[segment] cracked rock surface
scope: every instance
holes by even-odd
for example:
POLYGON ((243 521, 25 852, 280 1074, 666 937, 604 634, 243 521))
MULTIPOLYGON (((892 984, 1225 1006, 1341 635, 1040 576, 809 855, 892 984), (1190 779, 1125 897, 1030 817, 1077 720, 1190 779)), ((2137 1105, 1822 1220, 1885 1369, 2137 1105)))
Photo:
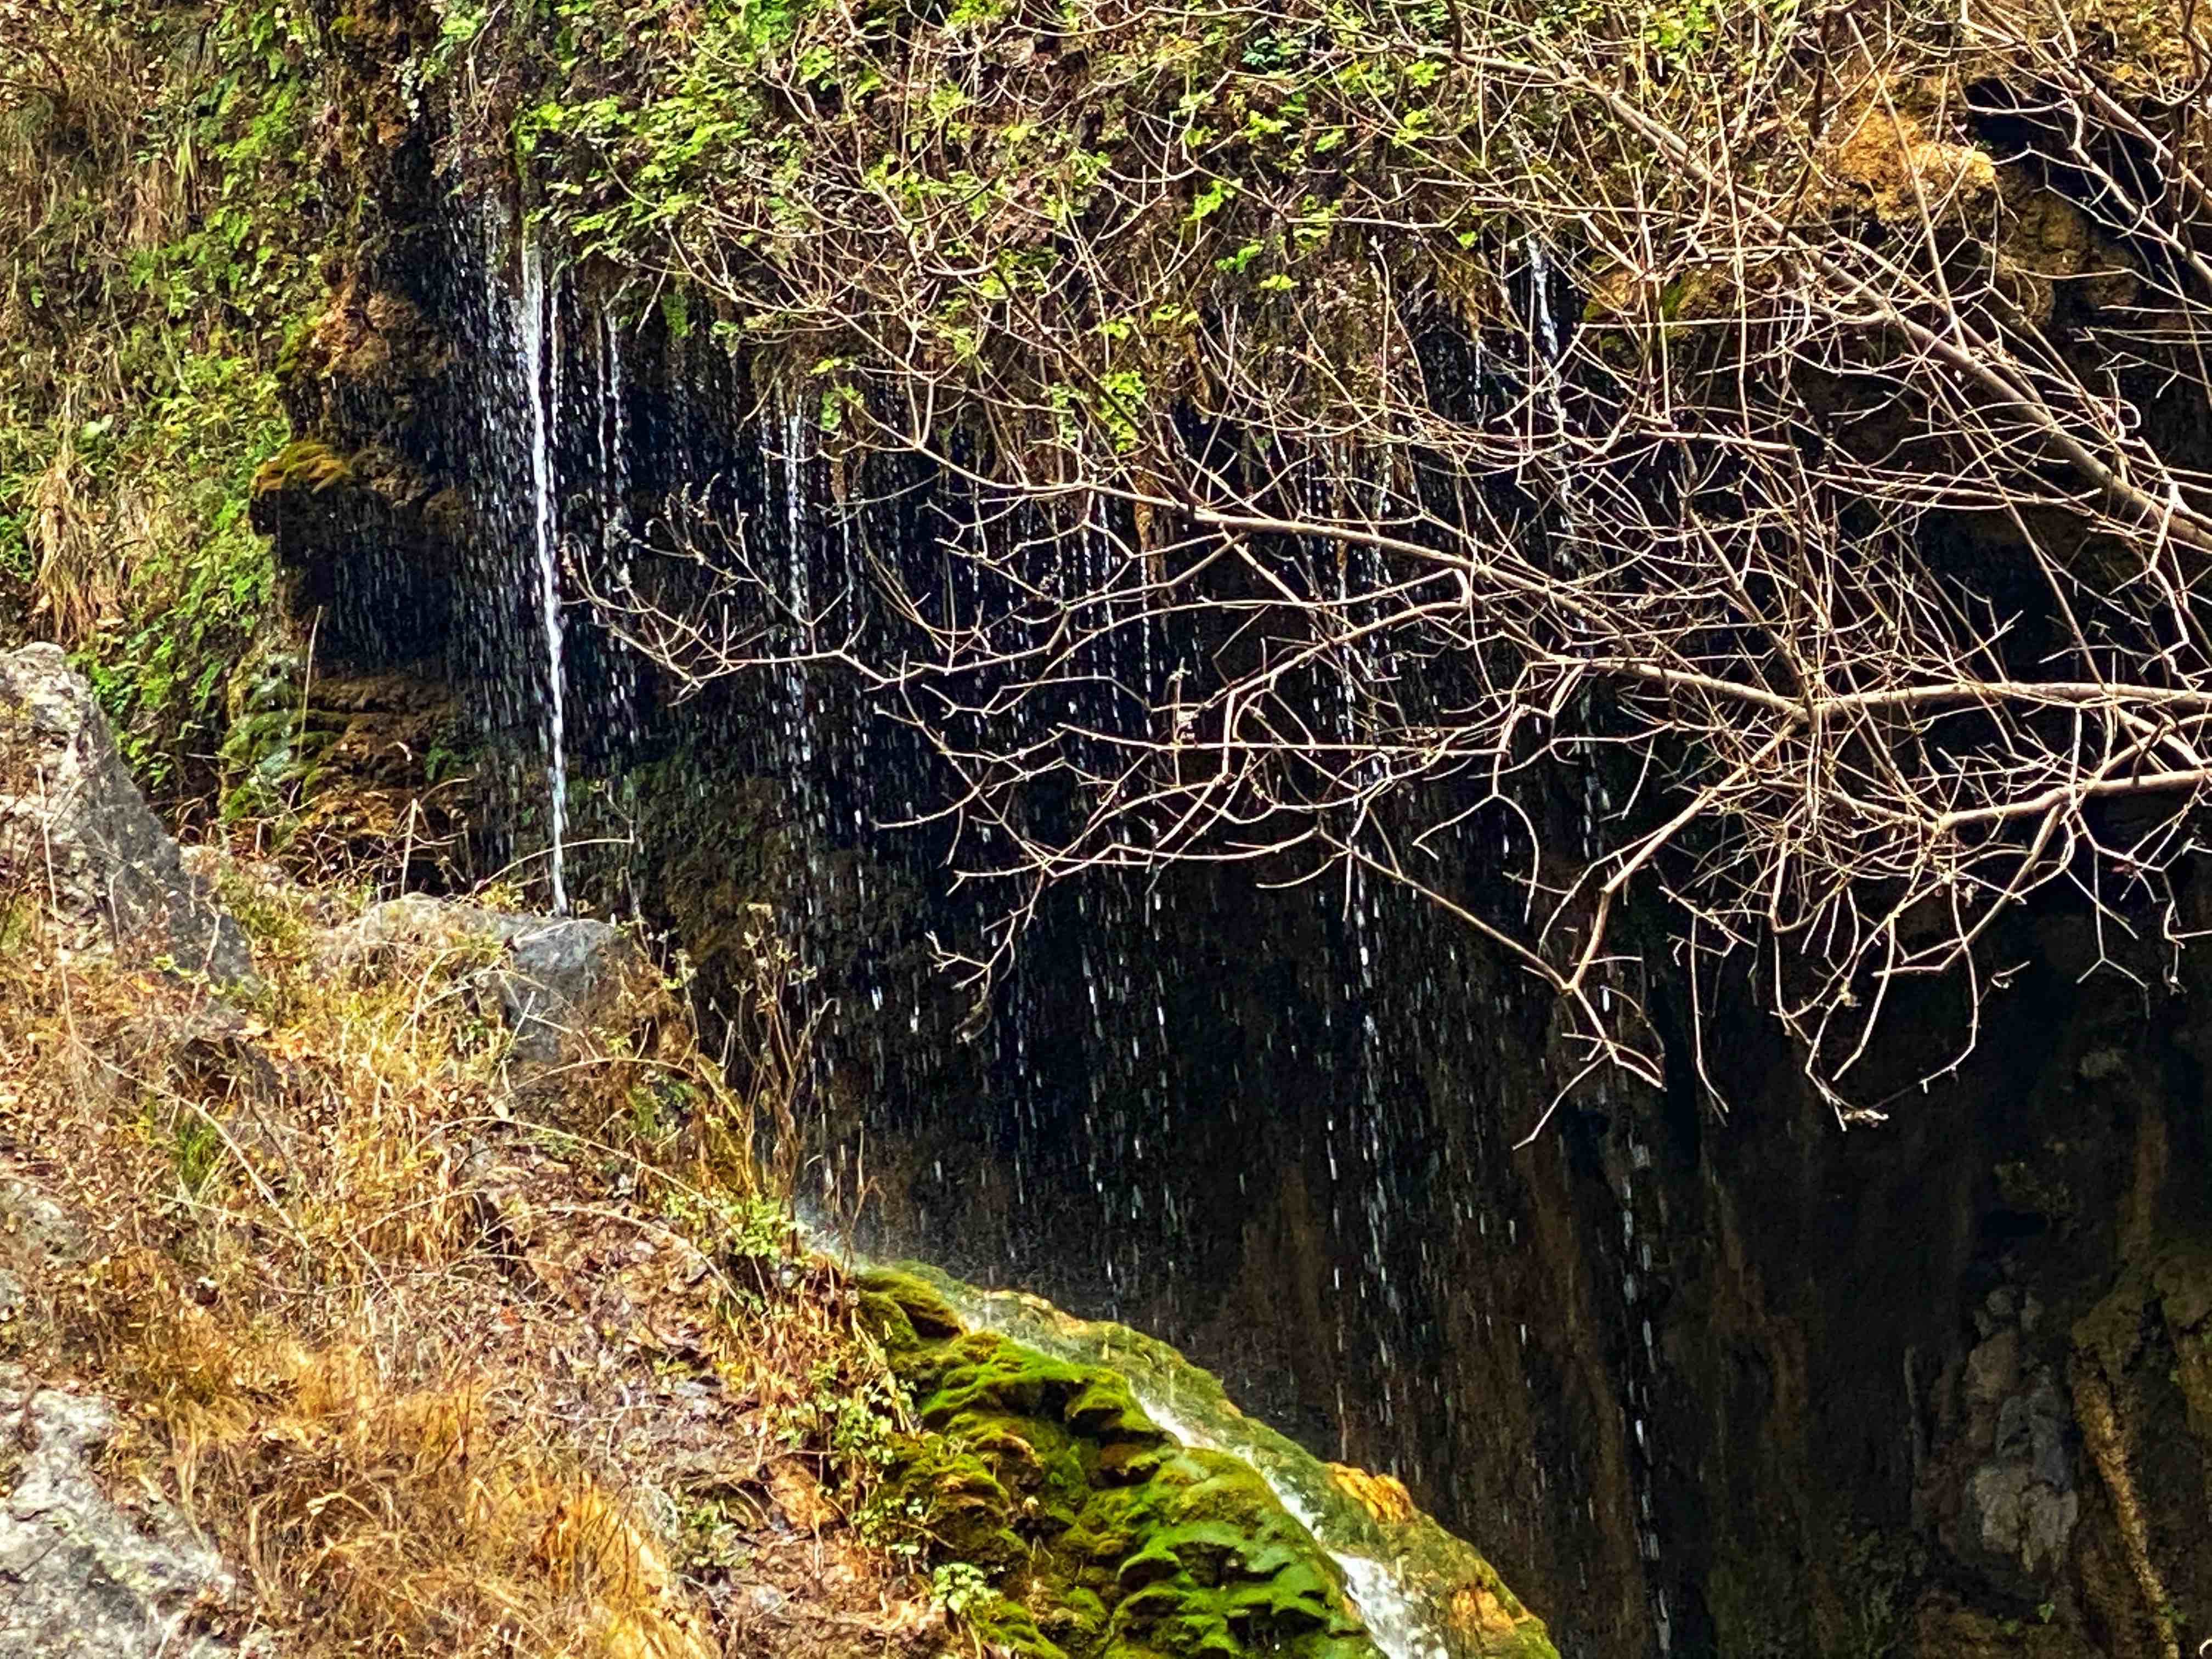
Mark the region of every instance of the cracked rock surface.
POLYGON ((331 955, 335 965, 382 953, 422 956, 475 941, 496 953, 496 963, 485 970, 481 982, 514 1036, 514 1058, 525 1065, 555 1066, 575 1060, 586 1046, 585 1034, 597 1023, 619 1024, 612 1011, 626 988, 634 987, 646 965, 633 941, 617 927, 599 920, 506 914, 462 902, 410 894, 373 907, 358 921, 337 931, 331 955))

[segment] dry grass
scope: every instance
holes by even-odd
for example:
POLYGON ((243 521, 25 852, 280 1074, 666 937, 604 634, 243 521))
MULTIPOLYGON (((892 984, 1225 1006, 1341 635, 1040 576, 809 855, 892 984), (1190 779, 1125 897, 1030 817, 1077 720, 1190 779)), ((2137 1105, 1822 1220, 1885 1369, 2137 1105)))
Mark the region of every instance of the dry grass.
POLYGON ((111 310, 127 292, 130 260, 175 239, 194 210, 191 155, 145 143, 167 69, 148 48, 148 37, 72 8, 27 0, 0 2, 0 34, 18 45, 0 82, 0 336, 19 343, 0 375, 0 404, 20 420, 35 411, 52 445, 42 467, 21 484, 24 537, 36 563, 33 589, 48 633, 72 647, 87 641, 100 619, 115 615, 136 536, 119 520, 143 515, 120 512, 88 476, 74 438, 96 409, 112 409, 126 395, 118 354, 125 329, 111 310))
MULTIPOLYGON (((69 270, 87 283, 105 283, 130 253, 167 240, 193 206, 190 153, 139 155, 145 122, 168 69, 151 48, 158 38, 147 31, 119 27, 97 9, 40 0, 0 0, 0 37, 15 46, 0 87, 0 230, 9 234, 2 246, 25 249, 43 240, 51 253, 43 270, 69 270)), ((39 309, 58 295, 28 294, 25 286, 40 273, 26 263, 9 269, 9 282, 0 301, 19 311, 39 309)))
POLYGON ((16 1340, 41 1376, 74 1375, 118 1401, 135 1427, 116 1450, 115 1479, 157 1487, 236 1563, 252 1603, 232 1614, 278 1633, 286 1654, 568 1655, 666 1659, 725 1653, 883 1652, 890 1633, 927 1632, 905 1576, 842 1525, 866 1468, 830 1450, 826 1402, 877 1376, 854 1343, 835 1273, 799 1255, 752 1172, 748 1104, 725 1085, 661 987, 642 985, 583 1059, 548 1077, 519 1078, 479 988, 486 949, 461 944, 372 953, 341 948, 340 906, 264 876, 231 872, 225 887, 253 934, 268 989, 252 1009, 229 1011, 193 986, 58 950, 33 904, 7 909, 0 968, 0 1158, 88 1218, 99 1238, 88 1264, 43 1285, 44 1311, 16 1340), (762 1626, 741 1587, 779 1573, 821 1616, 762 1626))
MULTIPOLYGON (((48 617, 55 637, 74 646, 89 638, 100 618, 113 611, 124 580, 118 562, 105 556, 100 529, 104 515, 94 498, 94 491, 73 442, 65 435, 29 488, 25 535, 38 562, 34 584, 39 611, 48 617)), ((72 416, 66 404, 58 426, 66 434, 72 416)))

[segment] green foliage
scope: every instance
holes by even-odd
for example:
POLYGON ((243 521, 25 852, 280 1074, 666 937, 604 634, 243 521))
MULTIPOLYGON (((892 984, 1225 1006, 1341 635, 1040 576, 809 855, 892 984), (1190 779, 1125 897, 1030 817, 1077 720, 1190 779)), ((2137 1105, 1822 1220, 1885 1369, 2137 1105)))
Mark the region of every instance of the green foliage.
POLYGON ((13 951, 22 948, 35 938, 40 918, 40 906, 31 899, 20 895, 11 895, 0 900, 0 951, 13 951))
POLYGON ((941 1564, 931 1571, 932 1595, 941 1606, 956 1617, 965 1617, 971 1610, 984 1605, 993 1592, 984 1571, 970 1563, 957 1561, 941 1564))
POLYGON ((702 1191, 686 1187, 672 1189, 662 1205, 667 1217, 710 1249, 747 1261, 766 1263, 789 1262, 794 1256, 799 1234, 787 1205, 772 1196, 723 1190, 702 1191))
MULTIPOLYGON (((895 306, 925 352, 966 367, 1039 342, 1029 318, 1050 313, 1087 332, 1086 374, 1030 373, 1051 432, 1125 456, 1137 447, 1146 408, 1188 374, 1188 337, 1209 298, 1279 307, 1301 289, 1301 274, 1365 258, 1364 241, 1338 228, 1346 200, 1366 186, 1388 198, 1452 151, 1479 111, 1465 77, 1446 75, 1452 15, 1443 5, 1373 13, 1334 4, 1297 5, 1261 27, 1240 12, 1156 11, 966 0, 941 10, 880 0, 848 9, 718 0, 557 0, 553 35, 525 22, 469 34, 478 82, 529 87, 514 102, 507 141, 541 186, 545 210, 581 252, 639 272, 665 295, 681 291, 686 271, 717 270, 718 336, 736 345, 868 329, 863 289, 873 250, 933 249, 951 273, 895 306), (848 316, 813 289, 814 259, 856 300, 848 316), (1158 272, 1211 270, 1211 297, 1158 272), (1066 314, 1064 296, 1080 283, 1090 317, 1066 314), (1042 37, 1056 54, 1015 74, 997 65, 1030 64, 1042 37), (1082 256, 1090 236, 1106 236, 1103 266, 1082 256), (1151 180, 1182 180, 1161 196, 1151 180)), ((869 352, 811 355, 830 428, 853 403, 869 352)), ((448 0, 446 27, 458 28, 464 8, 448 0)))
POLYGON ((143 783, 169 797, 206 794, 225 741, 228 678, 265 627, 274 584, 268 551, 246 520, 252 479, 287 435, 275 369, 321 290, 313 259, 331 216, 313 154, 321 46, 301 8, 283 0, 143 8, 107 1, 68 9, 42 36, 44 73, 0 93, 0 169, 17 181, 0 199, 0 306, 15 346, 0 366, 0 586, 13 586, 41 631, 68 645, 92 681, 143 783))
POLYGON ((743 1542, 746 1523, 754 1518, 732 1499, 719 1498, 697 1502, 683 1516, 683 1559, 692 1568, 731 1571, 741 1568, 751 1559, 743 1542))
POLYGON ((240 356, 207 355, 178 362, 171 388, 150 388, 127 435, 93 476, 100 487, 118 494, 150 488, 163 490, 173 533, 155 537, 127 567, 117 613, 76 654, 118 732, 120 746, 143 785, 155 793, 174 788, 186 769, 204 765, 224 738, 222 721, 227 678, 265 619, 274 574, 266 544, 246 520, 248 490, 254 469, 281 441, 286 430, 271 373, 240 356))
POLYGON ((295 653, 271 651, 242 665, 231 676, 232 709, 219 754, 226 785, 219 806, 223 822, 281 820, 310 793, 326 757, 343 735, 341 730, 309 723, 301 684, 305 665, 295 653))
POLYGON ((180 1108, 176 1115, 173 1134, 173 1158, 179 1184, 188 1197, 198 1199, 203 1193, 222 1160, 224 1148, 222 1136, 212 1119, 198 1108, 180 1108))
POLYGON ((1854 1659, 1881 1659, 1899 1650, 1907 1640, 1916 1595, 1929 1568, 1925 1550, 1917 1540, 1871 1532, 1862 1534, 1840 1534, 1835 1556, 1836 1578, 1844 1601, 1846 1624, 1830 1644, 1834 1651, 1854 1659))
POLYGON ((781 1432, 787 1443, 795 1448, 811 1446, 825 1449, 848 1480, 870 1479, 890 1467, 896 1459, 900 1426, 909 1413, 910 1402, 896 1378, 886 1370, 872 1370, 855 1377, 840 1359, 818 1361, 811 1375, 809 1395, 781 1414, 781 1432))
MULTIPOLYGON (((1796 0, 1723 9, 1706 0, 1642 0, 1626 12, 1580 0, 1513 0, 1475 9, 1438 0, 1290 0, 1261 14, 1231 7, 1126 8, 1096 0, 557 0, 488 17, 479 0, 439 0, 441 30, 423 74, 468 64, 472 85, 503 89, 476 109, 462 143, 520 160, 539 204, 579 252, 633 272, 680 336, 706 301, 714 337, 734 349, 803 349, 826 430, 850 434, 872 389, 902 403, 918 376, 946 423, 988 406, 1009 426, 1001 442, 1084 451, 1103 473, 1144 472, 1165 407, 1267 362, 1274 401, 1316 406, 1385 359, 1389 291, 1436 291, 1473 312, 1510 310, 1501 295, 1530 233, 1559 220, 1558 240, 1589 236, 1610 203, 1642 202, 1640 223, 1687 188, 1679 162, 1611 114, 1594 91, 1507 94, 1483 64, 1574 62, 1599 86, 1625 85, 1657 116, 1702 130, 1713 111, 1768 96, 1806 40, 1796 0), (1233 340, 1237 362, 1207 363, 1206 349, 1233 340), (1291 367, 1316 340, 1326 366, 1291 367)), ((1634 226, 1596 225, 1598 240, 1638 238, 1634 226)))
POLYGON ((232 916, 256 945, 288 951, 299 950, 310 928, 298 905, 291 902, 289 895, 273 891, 270 884, 245 876, 234 866, 225 866, 216 878, 217 894, 226 913, 232 916))

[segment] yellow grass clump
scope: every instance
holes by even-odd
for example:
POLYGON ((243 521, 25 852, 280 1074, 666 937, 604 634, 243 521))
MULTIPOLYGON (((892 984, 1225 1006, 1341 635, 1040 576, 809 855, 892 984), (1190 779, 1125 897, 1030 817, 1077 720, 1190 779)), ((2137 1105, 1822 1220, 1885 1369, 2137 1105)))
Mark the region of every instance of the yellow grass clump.
POLYGON ((823 1604, 817 1632, 915 1627, 911 1577, 845 1524, 868 1468, 830 1444, 830 1402, 877 1387, 834 1271, 803 1255, 750 1158, 751 1105, 701 1052, 682 1007, 654 981, 623 1000, 623 1021, 550 1076, 517 1077, 483 976, 495 946, 462 941, 365 952, 348 943, 344 902, 233 867, 224 890, 255 941, 264 985, 249 1006, 227 1007, 201 985, 64 951, 33 902, 9 907, 0 967, 0 1173, 30 1181, 83 1218, 93 1241, 82 1261, 37 1275, 32 1310, 0 1342, 42 1380, 73 1378, 114 1400, 128 1426, 111 1451, 112 1477, 169 1501, 225 1553, 251 1601, 233 1621, 277 1633, 285 1655, 534 1655, 596 1659, 700 1659, 729 1651, 836 1653, 786 1618, 771 1640, 744 1624, 732 1576, 750 1573, 823 1604))

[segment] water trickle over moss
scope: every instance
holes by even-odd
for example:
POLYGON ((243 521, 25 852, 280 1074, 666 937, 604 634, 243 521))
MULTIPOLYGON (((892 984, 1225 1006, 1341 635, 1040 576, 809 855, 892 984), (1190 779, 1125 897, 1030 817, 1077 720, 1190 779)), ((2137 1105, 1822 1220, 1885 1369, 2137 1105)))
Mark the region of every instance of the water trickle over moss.
MULTIPOLYGON (((984 1639, 1038 1659, 1166 1659, 1167 1656, 1285 1655, 1299 1659, 1376 1659, 1380 1651, 1348 1595, 1345 1571, 1249 1461, 1224 1451, 1181 1443, 1146 1413, 1125 1377, 1110 1367, 1026 1346, 997 1332, 970 1329, 947 1297, 916 1274, 879 1271, 862 1279, 862 1315, 913 1397, 919 1431, 903 1443, 880 1503, 916 1527, 943 1581, 967 1587, 947 1598, 984 1639)), ((1515 1618, 1469 1623, 1466 1653, 1556 1659, 1540 1624, 1514 1603, 1515 1618)))
POLYGON ((1279 1654, 1303 1659, 1374 1659, 1376 1652, 1346 1598, 1342 1572, 1249 1466, 1223 1453, 1181 1446, 1142 1412, 1124 1380, 1105 1370, 1048 1357, 994 1333, 968 1330, 942 1297, 916 1278, 885 1272, 863 1280, 863 1312, 914 1397, 921 1431, 902 1449, 887 1496, 920 1524, 939 1563, 969 1563, 989 1588, 963 1598, 962 1613, 986 1640, 1043 1659, 1146 1659, 1150 1656, 1279 1654))

